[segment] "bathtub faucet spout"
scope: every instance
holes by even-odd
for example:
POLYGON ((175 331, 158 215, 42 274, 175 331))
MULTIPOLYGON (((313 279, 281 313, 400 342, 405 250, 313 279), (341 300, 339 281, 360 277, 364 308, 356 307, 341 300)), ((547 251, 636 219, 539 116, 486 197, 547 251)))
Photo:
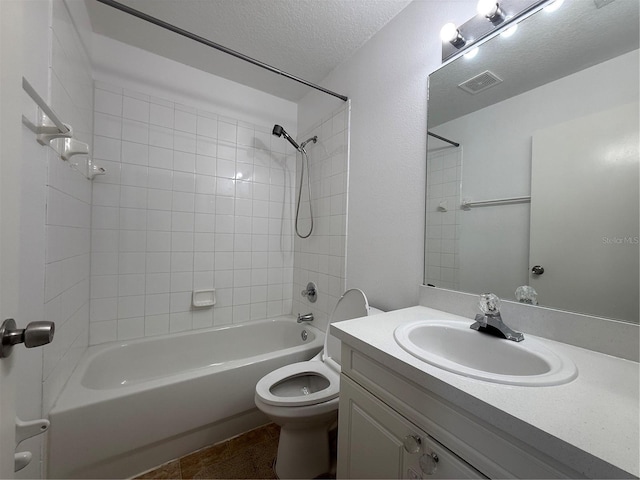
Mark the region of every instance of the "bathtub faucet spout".
POLYGON ((308 322, 312 322, 314 319, 313 313, 309 313, 304 315, 298 314, 297 321, 297 323, 308 322))

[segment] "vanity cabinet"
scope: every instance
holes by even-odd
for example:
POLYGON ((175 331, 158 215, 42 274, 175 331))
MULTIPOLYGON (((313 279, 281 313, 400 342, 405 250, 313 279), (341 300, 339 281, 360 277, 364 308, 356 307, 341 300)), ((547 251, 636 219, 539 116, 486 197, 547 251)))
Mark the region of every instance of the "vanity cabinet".
POLYGON ((347 377, 343 375, 341 383, 340 418, 339 442, 341 447, 338 470, 338 478, 384 479, 399 478, 415 479, 422 478, 442 479, 487 478, 432 438, 424 431, 365 390, 347 377))
MULTIPOLYGON (((341 387, 339 414, 337 478, 566 478, 583 478, 583 474, 569 468, 541 452, 531 448, 521 439, 510 436, 483 419, 472 416, 431 392, 428 384, 419 385, 403 377, 391 368, 352 348, 343 341, 341 387)), ((491 415, 491 407, 487 405, 487 416, 491 415)))

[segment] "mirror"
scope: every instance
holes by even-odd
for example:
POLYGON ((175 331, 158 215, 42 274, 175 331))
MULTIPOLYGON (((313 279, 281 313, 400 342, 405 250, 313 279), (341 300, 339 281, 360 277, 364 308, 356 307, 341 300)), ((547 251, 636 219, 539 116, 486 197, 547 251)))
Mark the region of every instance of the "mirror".
MULTIPOLYGON (((459 57, 429 75, 426 230, 425 247, 425 284, 477 294, 491 292, 504 299, 516 301, 515 289, 526 284, 536 289, 538 305, 632 322, 639 322, 639 156, 638 147, 639 47, 638 0, 567 0, 553 13, 543 9, 520 22, 513 36, 498 35, 481 45, 474 59, 459 57), (459 143, 457 147, 430 134, 459 143)), ((531 302, 526 296, 519 301, 531 302)))

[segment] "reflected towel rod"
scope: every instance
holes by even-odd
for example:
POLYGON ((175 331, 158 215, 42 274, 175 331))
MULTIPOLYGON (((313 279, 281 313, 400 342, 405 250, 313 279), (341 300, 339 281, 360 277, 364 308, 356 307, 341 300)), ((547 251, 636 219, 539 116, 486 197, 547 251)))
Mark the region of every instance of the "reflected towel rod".
POLYGON ((337 93, 293 75, 278 69, 270 65, 231 49, 169 23, 117 2, 113 0, 96 0, 105 5, 106 5, 170 31, 220 51, 277 74, 307 86, 338 98, 344 101, 348 101, 348 97, 337 93))
POLYGON ((441 136, 428 131, 427 133, 428 135, 433 137, 450 144, 454 146, 454 147, 458 147, 461 145, 458 143, 441 136))
POLYGON ((480 201, 469 201, 468 199, 464 199, 461 203, 461 209, 470 209, 471 207, 501 205, 521 203, 531 203, 531 196, 522 196, 520 197, 515 197, 499 199, 495 199, 480 201))

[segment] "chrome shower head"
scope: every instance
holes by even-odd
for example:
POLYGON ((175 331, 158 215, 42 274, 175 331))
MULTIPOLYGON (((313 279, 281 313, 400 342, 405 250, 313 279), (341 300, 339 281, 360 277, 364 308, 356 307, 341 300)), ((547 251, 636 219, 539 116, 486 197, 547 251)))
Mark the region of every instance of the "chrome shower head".
POLYGON ((286 132, 282 126, 276 124, 273 128, 272 133, 274 136, 280 137, 284 136, 293 146, 296 150, 301 151, 302 151, 301 147, 297 144, 293 138, 286 132))

